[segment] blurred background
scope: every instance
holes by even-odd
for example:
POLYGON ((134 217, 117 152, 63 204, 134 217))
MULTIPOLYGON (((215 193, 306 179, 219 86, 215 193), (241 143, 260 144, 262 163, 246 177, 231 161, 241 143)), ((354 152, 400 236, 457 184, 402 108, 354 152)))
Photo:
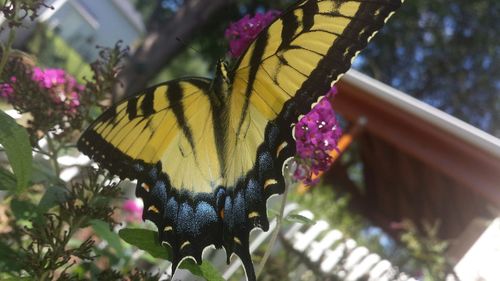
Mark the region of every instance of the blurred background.
MULTIPOLYGON (((261 280, 446 280, 500 280, 500 269, 491 262, 500 260, 500 225, 498 221, 500 198, 500 50, 500 2, 496 0, 456 1, 433 0, 407 1, 356 60, 351 71, 338 83, 339 93, 332 104, 342 120, 344 135, 340 142, 340 154, 318 185, 311 187, 301 186, 290 194, 289 202, 294 202, 292 209, 317 222, 313 224, 287 223, 261 280)), ((112 98, 116 100, 159 82, 185 76, 212 76, 216 61, 227 56, 228 44, 223 34, 228 25, 246 15, 275 9, 282 11, 294 1, 231 0, 55 0, 46 2, 53 8, 43 9, 35 22, 26 20, 25 27, 19 30, 13 46, 35 56, 39 66, 64 69, 80 81, 92 76, 89 64, 99 56, 96 45, 111 47, 120 40, 131 48, 119 75, 120 84, 112 98)), ((238 280, 244 273, 238 269, 224 276, 238 280)), ((256 249, 256 264, 266 247, 256 249)), ((1 32, 0 38, 6 41, 6 32, 1 32)), ((262 236, 264 246, 269 238, 262 236)))

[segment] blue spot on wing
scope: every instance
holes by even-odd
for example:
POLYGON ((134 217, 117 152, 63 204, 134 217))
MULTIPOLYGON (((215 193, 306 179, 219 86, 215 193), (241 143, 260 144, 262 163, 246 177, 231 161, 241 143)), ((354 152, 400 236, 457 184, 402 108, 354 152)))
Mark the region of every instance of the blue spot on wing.
POLYGON ((196 218, 197 224, 202 225, 212 223, 217 221, 217 215, 215 210, 209 203, 201 201, 196 207, 196 218))
POLYGON ((182 203, 180 207, 178 215, 178 219, 181 223, 178 224, 178 232, 183 233, 187 233, 193 236, 199 235, 199 229, 195 226, 194 217, 194 212, 192 207, 187 203, 182 203))
POLYGON ((209 228, 217 223, 218 217, 216 211, 213 206, 206 202, 202 201, 196 205, 195 215, 193 223, 193 231, 196 235, 200 235, 207 228, 209 228))
POLYGON ((265 172, 272 170, 273 163, 273 159, 270 152, 267 151, 263 151, 258 157, 258 174, 259 178, 263 178, 265 172))
POLYGON ((227 196, 225 201, 224 208, 224 215, 225 213, 224 220, 226 225, 231 229, 234 227, 233 212, 232 208, 233 210, 232 198, 229 197, 231 196, 227 196))
POLYGON ((144 169, 143 165, 139 163, 135 163, 133 166, 133 169, 138 173, 140 173, 144 171, 144 169))
POLYGON ((248 182, 246 192, 245 191, 248 206, 252 206, 258 204, 262 199, 262 195, 261 188, 258 183, 254 178, 251 178, 248 182))
POLYGON ((243 196, 243 192, 238 192, 234 200, 233 212, 234 216, 234 223, 238 225, 242 225, 245 224, 246 220, 246 212, 245 201, 243 196))
POLYGON ((174 215, 178 213, 178 204, 175 198, 174 197, 170 197, 166 205, 165 212, 165 216, 168 216, 172 218, 173 222, 173 223, 176 227, 178 223, 178 216, 176 215, 174 215))
POLYGON ((153 196, 154 197, 160 200, 162 201, 160 202, 165 202, 167 199, 167 192, 165 183, 162 181, 157 181, 154 186, 151 192, 153 196))

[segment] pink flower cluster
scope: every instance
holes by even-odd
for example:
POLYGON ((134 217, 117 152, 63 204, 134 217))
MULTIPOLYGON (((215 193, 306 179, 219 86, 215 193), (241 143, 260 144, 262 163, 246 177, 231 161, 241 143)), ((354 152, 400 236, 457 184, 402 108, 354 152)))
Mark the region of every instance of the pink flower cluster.
MULTIPOLYGON (((84 90, 83 86, 76 82, 74 78, 61 69, 43 69, 36 67, 32 69, 31 80, 40 88, 37 90, 39 98, 45 99, 47 98, 59 109, 63 111, 63 114, 71 116, 77 114, 77 109, 80 104, 79 94, 84 90)), ((15 105, 17 99, 28 98, 31 93, 16 93, 16 88, 23 88, 21 87, 17 87, 16 83, 19 83, 16 77, 12 76, 9 82, 0 84, 0 97, 15 105), (22 97, 18 95, 23 95, 22 97)))
POLYGON ((142 216, 143 208, 142 201, 139 199, 128 199, 123 203, 122 208, 125 214, 125 220, 128 222, 139 222, 142 220, 142 216))
POLYGON ((265 13, 258 13, 253 17, 246 15, 238 21, 230 24, 229 28, 226 29, 225 33, 225 37, 229 40, 230 50, 229 54, 233 57, 240 57, 249 45, 258 35, 261 31, 265 28, 278 16, 279 16, 280 12, 275 10, 270 10, 265 13))
POLYGON ((318 181, 314 177, 327 170, 328 170, 333 161, 329 153, 333 150, 337 150, 337 144, 342 132, 330 103, 330 99, 337 93, 336 87, 332 87, 323 99, 313 107, 311 111, 302 118, 295 126, 296 152, 296 160, 298 166, 294 173, 294 177, 308 185, 313 185, 318 181))
POLYGON ((47 89, 50 93, 50 97, 55 104, 64 104, 68 114, 75 114, 80 103, 79 97, 79 93, 83 91, 84 87, 76 82, 74 78, 61 69, 47 69, 43 70, 37 67, 33 68, 33 74, 32 79, 38 83, 40 87, 47 89))
POLYGON ((17 80, 18 79, 14 76, 12 76, 9 83, 1 83, 0 86, 0 98, 3 98, 8 100, 14 94, 14 90, 11 84, 15 83, 17 80))
POLYGON ((47 69, 43 70, 37 67, 36 66, 33 70, 33 80, 39 82, 40 86, 49 89, 60 84, 64 84, 66 81, 66 74, 64 70, 60 69, 47 69))

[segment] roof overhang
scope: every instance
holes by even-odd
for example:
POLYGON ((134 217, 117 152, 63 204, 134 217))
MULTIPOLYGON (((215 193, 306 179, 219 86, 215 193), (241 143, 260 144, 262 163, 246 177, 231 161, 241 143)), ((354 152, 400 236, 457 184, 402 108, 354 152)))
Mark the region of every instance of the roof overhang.
POLYGON ((486 133, 448 114, 422 102, 406 94, 354 70, 350 70, 337 84, 340 93, 334 100, 334 108, 348 120, 355 121, 362 117, 366 119, 365 130, 374 135, 384 140, 440 172, 470 188, 492 203, 500 204, 500 139, 486 133))

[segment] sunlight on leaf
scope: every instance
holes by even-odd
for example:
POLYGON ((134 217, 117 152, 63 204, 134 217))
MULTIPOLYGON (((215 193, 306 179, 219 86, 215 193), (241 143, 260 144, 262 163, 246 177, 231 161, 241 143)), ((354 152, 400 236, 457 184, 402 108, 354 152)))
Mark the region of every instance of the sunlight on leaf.
POLYGON ((153 257, 167 260, 171 260, 171 249, 166 247, 160 247, 158 240, 158 233, 155 231, 143 229, 134 229, 126 228, 121 230, 117 233, 123 240, 130 244, 135 246, 140 249, 145 251, 152 255, 153 257))
POLYGON ((120 238, 118 234, 114 232, 110 229, 109 224, 101 220, 93 220, 89 222, 92 226, 96 234, 102 239, 106 240, 111 248, 113 248, 119 256, 123 256, 124 252, 124 249, 120 238))
POLYGON ((301 223, 305 225, 314 225, 316 222, 304 216, 297 214, 289 214, 285 219, 286 221, 296 223, 301 223))
POLYGON ((13 190, 15 189, 17 184, 16 181, 15 175, 9 171, 0 167, 0 190, 13 190))
POLYGON ((202 277, 209 281, 224 281, 224 280, 220 273, 210 262, 205 260, 201 265, 196 264, 192 259, 187 259, 183 261, 179 267, 181 269, 185 269, 189 270, 192 274, 202 277))

